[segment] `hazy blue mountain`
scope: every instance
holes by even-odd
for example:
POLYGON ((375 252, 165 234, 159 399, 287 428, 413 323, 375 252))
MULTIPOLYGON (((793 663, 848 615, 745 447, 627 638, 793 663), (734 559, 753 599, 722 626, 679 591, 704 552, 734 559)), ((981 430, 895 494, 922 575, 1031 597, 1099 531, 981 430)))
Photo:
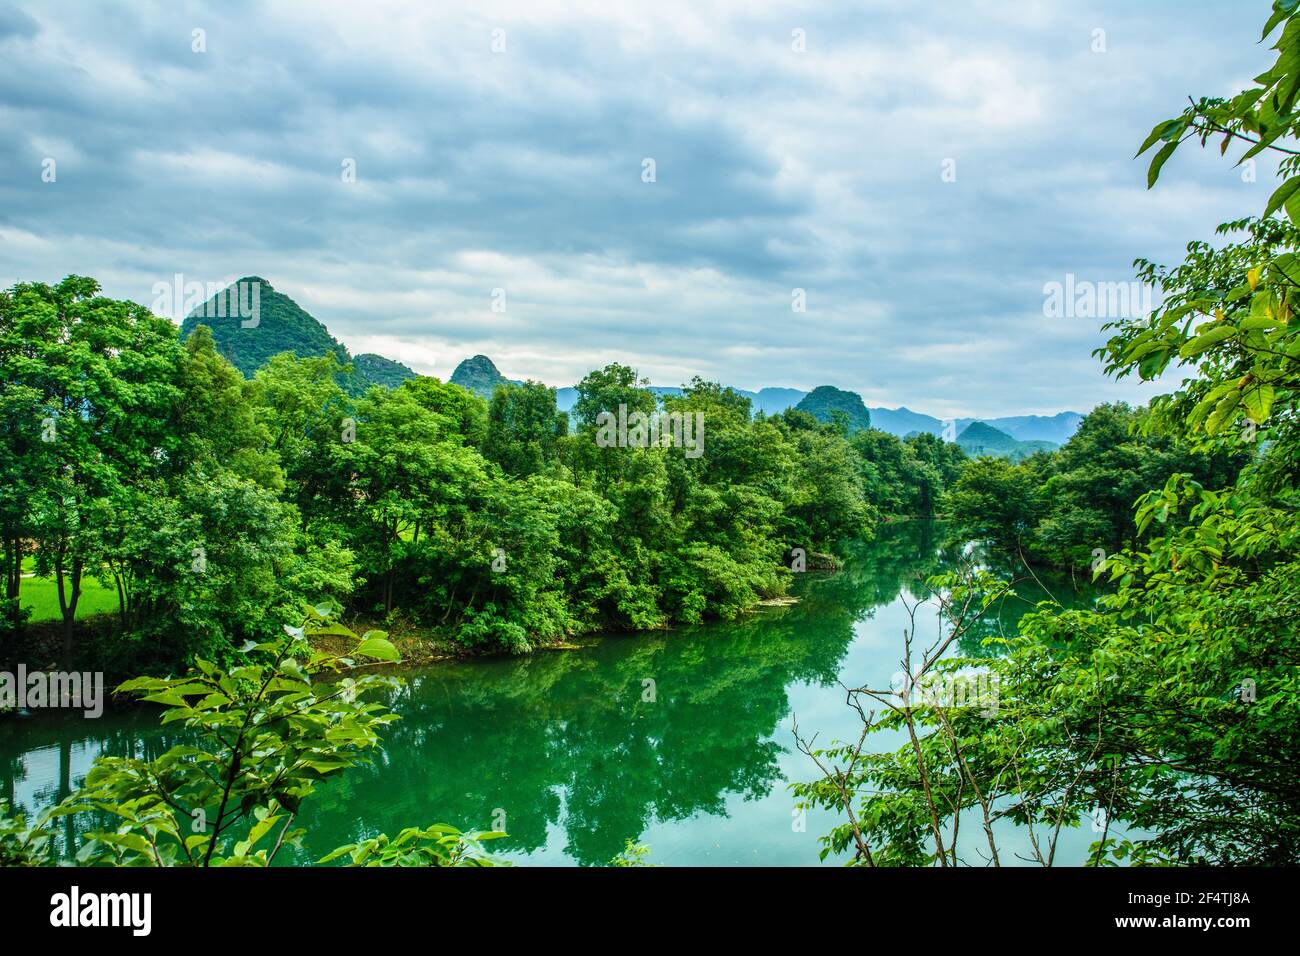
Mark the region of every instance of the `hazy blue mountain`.
POLYGON ((987 419, 983 421, 1012 436, 1023 441, 1042 440, 1063 445, 1076 431, 1083 416, 1077 412, 1065 411, 1052 416, 1029 415, 987 419))
POLYGON ((942 437, 944 425, 943 420, 924 414, 915 412, 905 407, 895 409, 879 408, 869 408, 873 427, 902 438, 915 432, 928 432, 942 437))
POLYGON ((755 413, 760 412, 770 415, 778 415, 787 409, 795 407, 809 394, 799 389, 779 387, 765 387, 756 392, 737 390, 751 399, 752 409, 755 413))
MULTIPOLYGON (((960 418, 954 421, 954 431, 959 434, 972 424, 978 422, 992 427, 1019 441, 1046 441, 1056 445, 1064 444, 1075 432, 1083 416, 1077 412, 1067 411, 1051 416, 1028 415, 982 419, 960 418)), ((895 409, 869 408, 874 427, 902 437, 914 432, 927 432, 943 436, 944 420, 903 408, 895 409)))

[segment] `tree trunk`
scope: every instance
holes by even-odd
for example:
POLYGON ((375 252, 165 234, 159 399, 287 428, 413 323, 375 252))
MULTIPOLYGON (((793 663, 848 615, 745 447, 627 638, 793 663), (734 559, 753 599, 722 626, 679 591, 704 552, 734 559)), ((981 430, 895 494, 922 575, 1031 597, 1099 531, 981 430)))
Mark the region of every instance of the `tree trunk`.
POLYGON ((65 573, 62 554, 56 559, 55 566, 59 603, 63 621, 62 663, 65 670, 71 670, 74 662, 74 626, 76 610, 81 593, 82 564, 79 558, 73 560, 71 569, 65 573), (69 600, 65 584, 65 578, 71 583, 71 596, 69 600))
MULTIPOLYGON (((72 794, 71 753, 71 741, 65 736, 60 740, 59 751, 59 779, 57 797, 60 802, 72 794)), ((70 858, 76 851, 75 842, 74 815, 70 814, 65 817, 64 831, 65 851, 70 858)))
POLYGON ((23 542, 22 538, 17 536, 6 539, 5 544, 6 559, 8 563, 6 579, 6 597, 10 599, 18 599, 20 594, 22 570, 23 542))
POLYGON ((123 632, 127 631, 128 625, 127 617, 128 611, 121 573, 114 576, 119 604, 119 623, 123 632))

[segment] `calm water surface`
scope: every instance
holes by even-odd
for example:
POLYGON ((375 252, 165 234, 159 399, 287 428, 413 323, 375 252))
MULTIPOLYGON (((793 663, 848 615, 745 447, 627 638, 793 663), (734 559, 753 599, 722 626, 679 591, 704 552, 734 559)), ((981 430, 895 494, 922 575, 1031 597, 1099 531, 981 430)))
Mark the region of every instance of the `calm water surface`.
MULTIPOLYGON (((373 766, 358 768, 316 791, 298 819, 310 835, 294 862, 311 862, 340 844, 413 825, 447 822, 462 828, 490 828, 502 814, 510 837, 492 844, 503 856, 529 864, 605 864, 630 839, 651 844, 650 861, 668 865, 817 865, 821 836, 836 822, 832 814, 813 811, 800 822, 787 784, 815 777, 815 767, 793 747, 792 720, 821 743, 856 737, 860 726, 838 682, 883 687, 898 670, 907 603, 916 603, 917 579, 952 566, 959 552, 942 546, 937 527, 925 521, 886 526, 877 541, 859 548, 840 574, 799 576, 797 605, 763 609, 743 620, 663 633, 606 637, 571 651, 547 651, 527 657, 438 664, 406 671, 407 683, 391 702, 402 720, 386 728, 384 752, 373 766), (644 700, 647 681, 653 681, 654 702, 644 700)), ((99 754, 154 756, 174 742, 156 727, 156 713, 131 708, 91 721, 72 715, 43 714, 0 721, 0 794, 30 812, 70 793, 99 754)), ((1042 593, 1020 587, 1023 599, 1007 602, 979 635, 1007 631, 1042 593)), ((1063 857, 1079 856, 1094 837, 1085 827, 1062 838, 1063 857)), ((920 635, 936 633, 936 615, 926 606, 916 617, 920 635)), ((1044 580, 1061 600, 1078 600, 1068 580, 1044 580)), ((1001 854, 1006 861, 1024 840, 1009 832, 1001 854)), ((962 829, 983 840, 974 821, 962 829)))

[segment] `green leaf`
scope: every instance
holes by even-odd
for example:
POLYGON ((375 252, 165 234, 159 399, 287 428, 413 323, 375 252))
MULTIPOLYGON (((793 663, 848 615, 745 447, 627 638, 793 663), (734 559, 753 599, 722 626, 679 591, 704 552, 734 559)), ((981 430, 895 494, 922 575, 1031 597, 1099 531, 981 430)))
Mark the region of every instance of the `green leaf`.
POLYGON ((1285 323, 1276 318, 1265 315, 1251 315, 1241 320, 1239 327, 1244 331, 1267 330, 1283 327, 1285 323))
POLYGON ((1274 30, 1279 23, 1287 17, 1288 11, 1282 8, 1282 4, 1279 4, 1267 21, 1263 29, 1260 39, 1262 41, 1274 30))
POLYGON ((1157 123, 1134 156, 1139 156, 1161 139, 1166 139, 1182 126, 1183 121, 1179 119, 1170 119, 1157 123))
POLYGON ((1152 380, 1161 373, 1169 361, 1170 355, 1169 351, 1165 349, 1160 349, 1145 356, 1139 364, 1139 374, 1143 380, 1152 380))
POLYGON ((1238 331, 1236 327, 1225 323, 1217 325, 1206 332, 1193 338, 1182 346, 1179 351, 1180 358, 1191 358, 1204 352, 1214 345, 1236 335, 1238 331))
POLYGON ((1157 180, 1163 166, 1178 147, 1180 141, 1174 141, 1168 143, 1157 152, 1149 167, 1147 179, 1148 189, 1152 188, 1157 180))
POLYGON ((1265 208, 1263 215, 1266 217, 1270 215, 1285 203, 1300 187, 1300 175, 1287 179, 1271 196, 1265 208))
POLYGON ((1275 391, 1272 385, 1260 384, 1246 392, 1242 397, 1242 403, 1249 417, 1257 424, 1262 424, 1267 420, 1275 397, 1275 391))
POLYGON ((258 822, 250 829, 246 844, 245 854, 248 848, 254 846, 271 830, 278 821, 282 819, 282 815, 271 815, 258 822))
POLYGON ((1205 429, 1207 434, 1212 436, 1218 433, 1224 425, 1228 423, 1239 406, 1241 398, 1241 392, 1235 388, 1227 393, 1219 402, 1214 411, 1206 422, 1205 429))
POLYGON ((400 659, 400 654, 392 643, 383 638, 371 638, 361 642, 354 650, 354 655, 371 657, 378 660, 391 661, 396 661, 400 659))

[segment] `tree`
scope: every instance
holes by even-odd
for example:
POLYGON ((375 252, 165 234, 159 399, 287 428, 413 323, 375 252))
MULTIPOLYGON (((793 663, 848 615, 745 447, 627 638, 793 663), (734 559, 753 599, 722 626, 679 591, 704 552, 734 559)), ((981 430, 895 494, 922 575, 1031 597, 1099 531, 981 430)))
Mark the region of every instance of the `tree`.
POLYGON ((506 382, 496 388, 489 407, 487 428, 483 446, 484 456, 497 463, 507 475, 518 477, 540 474, 557 457, 557 439, 568 432, 567 418, 556 409, 555 389, 531 380, 520 386, 506 382))
POLYGON ((103 553, 102 531, 109 517, 108 504, 124 485, 164 471, 180 394, 175 381, 181 353, 174 326, 138 305, 101 297, 95 280, 71 275, 55 286, 37 283, 16 285, 5 297, 0 321, 0 358, 3 368, 7 468, 17 470, 17 486, 26 492, 23 517, 8 509, 6 561, 11 573, 22 554, 12 535, 28 534, 36 541, 36 571, 55 576, 62 620, 64 666, 71 669, 74 652, 74 625, 84 574, 98 563, 103 553))
POLYGON ((1012 464, 1004 458, 980 457, 967 463, 959 478, 948 494, 946 514, 960 529, 961 533, 977 539, 991 541, 997 546, 1012 553, 1020 552, 1035 527, 1042 513, 1037 486, 1029 466, 1012 464))
POLYGON ((1137 542, 1134 508, 1139 497, 1151 488, 1160 487, 1174 474, 1186 474, 1213 488, 1230 483, 1251 456, 1246 448, 1219 449, 1212 453, 1200 452, 1166 434, 1142 433, 1146 409, 1134 410, 1123 403, 1099 406, 1083 418, 1077 431, 1060 451, 1045 462, 1040 479, 1044 512, 1030 545, 1037 558, 1059 566, 1089 567, 1098 548, 1109 555, 1137 542))
POLYGON ((354 547, 362 555, 372 587, 377 586, 385 614, 395 606, 399 564, 418 550, 423 554, 456 536, 487 479, 487 462, 472 448, 464 446, 452 420, 429 409, 421 400, 422 392, 408 384, 396 390, 373 389, 358 404, 354 439, 334 448, 335 464, 344 478, 333 512, 342 516, 354 547))
POLYGON ((177 416, 175 447, 169 450, 174 470, 178 474, 192 467, 211 469, 228 469, 277 493, 284 487, 284 479, 267 420, 259 419, 254 401, 255 386, 218 352, 208 327, 200 324, 185 340, 179 370, 179 384, 182 394, 177 416))
POLYGON ((274 355, 254 376, 250 393, 256 420, 269 434, 271 451, 277 456, 286 478, 286 497, 298 506, 307 522, 338 517, 333 513, 344 496, 348 478, 346 469, 339 467, 340 447, 353 432, 353 404, 337 381, 340 367, 334 353, 312 358, 299 358, 288 352, 274 355))

